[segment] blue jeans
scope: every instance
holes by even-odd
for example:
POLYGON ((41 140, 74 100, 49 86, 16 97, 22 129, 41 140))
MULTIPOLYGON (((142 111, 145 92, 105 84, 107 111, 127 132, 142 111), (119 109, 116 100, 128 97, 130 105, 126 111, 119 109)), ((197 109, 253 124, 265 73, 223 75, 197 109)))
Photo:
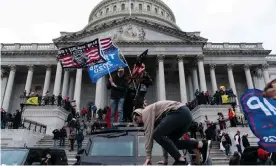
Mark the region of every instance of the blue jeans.
POLYGON ((113 124, 115 121, 115 115, 117 107, 118 107, 118 122, 122 122, 123 120, 123 112, 124 98, 119 98, 121 99, 111 99, 111 123, 113 124))

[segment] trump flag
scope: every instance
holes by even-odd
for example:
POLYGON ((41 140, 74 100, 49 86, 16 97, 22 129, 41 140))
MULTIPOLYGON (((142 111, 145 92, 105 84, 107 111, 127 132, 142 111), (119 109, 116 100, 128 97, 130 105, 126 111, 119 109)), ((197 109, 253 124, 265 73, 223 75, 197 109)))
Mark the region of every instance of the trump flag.
POLYGON ((93 83, 95 83, 102 77, 116 70, 121 66, 121 67, 125 67, 128 65, 122 61, 119 55, 119 50, 113 43, 111 38, 105 38, 100 40, 101 44, 101 50, 106 61, 105 63, 97 64, 89 68, 89 75, 93 83))
POLYGON ((250 89, 245 92, 241 98, 241 104, 246 117, 247 117, 250 128, 254 135, 260 139, 261 140, 257 143, 268 152, 276 152, 276 100, 269 99, 262 96, 263 92, 263 91, 255 89, 250 89))

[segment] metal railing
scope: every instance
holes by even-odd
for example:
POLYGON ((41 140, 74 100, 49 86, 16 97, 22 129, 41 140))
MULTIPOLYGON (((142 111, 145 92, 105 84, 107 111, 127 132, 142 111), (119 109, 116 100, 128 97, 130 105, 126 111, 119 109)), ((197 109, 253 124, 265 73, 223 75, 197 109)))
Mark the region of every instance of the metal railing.
POLYGON ((41 123, 30 120, 23 118, 22 121, 22 129, 27 129, 35 132, 44 133, 45 135, 47 128, 47 126, 41 123))
POLYGON ((25 129, 36 132, 43 133, 45 134, 47 129, 47 126, 41 123, 37 122, 24 118, 23 118, 21 122, 14 123, 16 122, 12 121, 9 121, 4 124, 3 125, 3 121, 1 125, 2 128, 0 129, 25 129), (4 127, 2 126, 5 125, 4 127))

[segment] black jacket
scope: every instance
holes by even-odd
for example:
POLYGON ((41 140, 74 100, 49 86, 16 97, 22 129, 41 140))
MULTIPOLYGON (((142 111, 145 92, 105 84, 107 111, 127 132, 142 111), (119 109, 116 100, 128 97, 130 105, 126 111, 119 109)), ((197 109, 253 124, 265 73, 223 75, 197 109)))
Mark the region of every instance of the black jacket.
POLYGON ((53 139, 55 140, 58 140, 59 138, 59 133, 60 133, 58 129, 56 129, 52 132, 54 135, 53 139))
POLYGON ((250 146, 250 144, 246 136, 242 136, 242 141, 243 145, 245 148, 250 146))
POLYGON ((60 128, 60 137, 62 138, 67 137, 67 134, 66 129, 62 128, 61 130, 60 128))
POLYGON ((127 80, 126 82, 125 76, 120 77, 116 74, 113 78, 113 82, 118 86, 116 87, 111 86, 110 82, 108 80, 107 89, 111 89, 111 99, 117 99, 124 98, 125 96, 126 89, 127 85, 127 80))

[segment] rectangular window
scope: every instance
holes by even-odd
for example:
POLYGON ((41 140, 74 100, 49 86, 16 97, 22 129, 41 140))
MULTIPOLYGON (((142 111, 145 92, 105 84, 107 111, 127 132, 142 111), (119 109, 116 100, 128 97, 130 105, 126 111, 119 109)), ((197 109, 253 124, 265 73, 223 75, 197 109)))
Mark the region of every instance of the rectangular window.
POLYGON ((126 136, 122 137, 108 138, 101 137, 97 137, 93 139, 92 147, 90 148, 89 155, 91 156, 110 157, 114 156, 115 157, 132 157, 134 154, 134 137, 132 136, 126 136))
POLYGON ((4 165, 23 165, 28 153, 28 150, 26 149, 2 149, 1 152, 1 164, 4 165))

